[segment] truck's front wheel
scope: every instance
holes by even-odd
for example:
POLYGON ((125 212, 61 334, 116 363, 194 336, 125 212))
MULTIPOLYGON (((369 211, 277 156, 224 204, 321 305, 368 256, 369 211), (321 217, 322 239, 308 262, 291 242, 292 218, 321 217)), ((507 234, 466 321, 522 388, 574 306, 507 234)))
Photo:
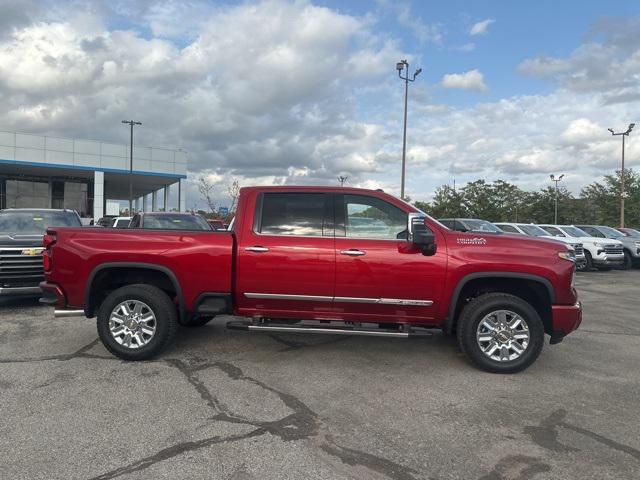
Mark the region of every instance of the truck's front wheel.
POLYGON ((168 295, 157 287, 143 284, 136 284, 122 287, 112 292, 101 304, 97 317, 97 328, 100 339, 106 348, 117 357, 127 360, 146 360, 158 354, 174 340, 178 326, 176 309, 168 295))
POLYGON ((464 308, 457 323, 458 338, 461 349, 480 369, 495 373, 514 373, 524 370, 536 360, 542 349, 544 341, 544 327, 539 315, 531 305, 517 296, 501 293, 489 293, 471 300, 464 308))

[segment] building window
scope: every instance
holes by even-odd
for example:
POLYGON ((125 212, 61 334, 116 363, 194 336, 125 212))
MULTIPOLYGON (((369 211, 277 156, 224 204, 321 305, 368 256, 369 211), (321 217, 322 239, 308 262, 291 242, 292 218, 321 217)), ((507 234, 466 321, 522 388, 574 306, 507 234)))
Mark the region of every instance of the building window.
POLYGON ((82 216, 86 216, 87 212, 88 194, 88 185, 84 183, 64 182, 64 208, 75 210, 82 216))
POLYGON ((49 208, 49 182, 39 182, 19 180, 7 180, 5 190, 6 204, 6 208, 49 208))
POLYGON ((64 182, 60 181, 52 181, 52 191, 51 189, 52 196, 52 200, 51 204, 52 208, 56 209, 60 209, 64 208, 64 182))

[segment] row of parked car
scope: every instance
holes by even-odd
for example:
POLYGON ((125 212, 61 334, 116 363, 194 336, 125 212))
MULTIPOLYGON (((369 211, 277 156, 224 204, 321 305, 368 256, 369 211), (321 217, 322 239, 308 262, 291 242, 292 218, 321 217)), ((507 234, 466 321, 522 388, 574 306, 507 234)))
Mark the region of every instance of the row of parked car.
POLYGON ((216 219, 211 219, 207 220, 197 214, 191 213, 169 212, 142 212, 131 217, 127 216, 120 216, 102 217, 96 222, 96 226, 119 229, 134 228, 161 229, 205 230, 225 230, 229 227, 222 220, 216 219))
POLYGON ((629 228, 615 228, 599 225, 563 225, 498 222, 492 223, 488 221, 479 219, 469 219, 448 218, 438 220, 452 230, 485 233, 504 233, 531 236, 552 239, 570 245, 573 249, 578 269, 582 270, 605 269, 616 267, 627 269, 640 265, 640 230, 629 228))

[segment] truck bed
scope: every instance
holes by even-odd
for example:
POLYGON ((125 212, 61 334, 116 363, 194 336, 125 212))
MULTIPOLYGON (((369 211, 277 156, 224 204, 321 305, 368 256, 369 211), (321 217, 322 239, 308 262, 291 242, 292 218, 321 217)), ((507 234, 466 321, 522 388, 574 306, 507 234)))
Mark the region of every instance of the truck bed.
POLYGON ((174 277, 180 287, 185 309, 190 312, 196 300, 204 292, 211 293, 230 294, 232 290, 232 271, 234 238, 232 232, 216 231, 123 230, 95 228, 53 228, 48 231, 58 238, 52 248, 52 261, 55 266, 49 280, 65 286, 68 306, 82 308, 85 304, 84 292, 88 291, 87 285, 101 269, 118 266, 150 265, 174 277))

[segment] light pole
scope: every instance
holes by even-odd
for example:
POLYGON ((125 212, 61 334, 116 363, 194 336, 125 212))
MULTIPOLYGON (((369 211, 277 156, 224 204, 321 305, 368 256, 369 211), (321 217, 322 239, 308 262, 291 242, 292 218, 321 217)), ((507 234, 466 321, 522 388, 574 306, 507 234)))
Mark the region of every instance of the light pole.
POLYGON ((629 135, 634 127, 636 123, 632 123, 628 125, 628 129, 624 132, 615 133, 612 128, 607 129, 611 132, 612 136, 622 136, 622 153, 621 176, 620 201, 620 228, 624 228, 625 219, 624 215, 625 203, 624 199, 625 193, 625 177, 624 179, 625 171, 625 137, 629 135))
POLYGON ((129 216, 133 216, 133 207, 132 209, 133 201, 133 140, 133 129, 134 125, 142 125, 142 123, 137 121, 129 120, 130 121, 123 120, 121 123, 130 125, 130 158, 129 181, 129 216))
POLYGON ((404 111, 403 141, 402 160, 401 192, 401 197, 404 201, 405 181, 406 159, 406 143, 407 121, 408 93, 408 86, 409 82, 414 82, 417 76, 421 73, 422 69, 418 68, 410 79, 409 75, 409 64, 406 59, 396 63, 396 68, 398 72, 399 78, 405 82, 404 111), (404 70, 406 70, 405 76, 401 75, 404 70))
POLYGON ((565 174, 562 174, 557 177, 556 178, 554 174, 550 174, 550 178, 554 183, 555 181, 555 205, 554 224, 558 225, 558 183, 563 179, 564 175, 565 174))
POLYGON ((340 183, 341 187, 343 187, 345 182, 347 181, 349 177, 347 176, 339 176, 337 178, 340 183))

